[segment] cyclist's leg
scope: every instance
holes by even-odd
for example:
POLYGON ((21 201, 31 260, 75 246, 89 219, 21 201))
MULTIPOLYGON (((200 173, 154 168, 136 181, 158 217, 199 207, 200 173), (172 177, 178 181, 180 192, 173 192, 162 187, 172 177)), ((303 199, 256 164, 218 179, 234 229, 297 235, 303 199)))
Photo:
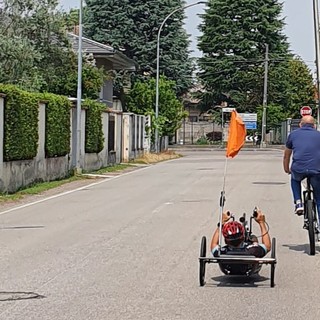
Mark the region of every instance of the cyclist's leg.
POLYGON ((291 187, 294 200, 295 204, 296 203, 299 201, 301 201, 301 189, 302 191, 301 185, 301 181, 306 177, 305 174, 299 173, 292 171, 291 174, 291 187))

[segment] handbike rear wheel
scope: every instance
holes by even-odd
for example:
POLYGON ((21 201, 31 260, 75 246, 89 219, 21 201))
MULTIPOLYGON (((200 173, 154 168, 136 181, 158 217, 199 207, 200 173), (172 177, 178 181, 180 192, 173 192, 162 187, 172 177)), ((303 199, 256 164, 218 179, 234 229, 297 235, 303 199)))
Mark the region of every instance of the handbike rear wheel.
MULTIPOLYGON (((270 283, 270 287, 274 288, 273 287, 275 286, 275 280, 274 282, 275 274, 275 263, 272 263, 271 266, 270 283)), ((276 239, 274 238, 272 238, 271 251, 271 258, 276 259, 276 239)))
MULTIPOLYGON (((205 267, 206 262, 204 260, 200 259, 199 262, 200 266, 199 267, 199 278, 200 286, 204 286, 205 284, 205 271, 206 265, 205 267)), ((207 237, 203 236, 201 242, 200 252, 200 256, 201 258, 205 258, 206 256, 206 238, 207 237)))
POLYGON ((308 231, 310 247, 310 250, 309 254, 311 255, 315 255, 315 213, 314 202, 311 200, 307 200, 306 207, 306 217, 308 220, 308 231))

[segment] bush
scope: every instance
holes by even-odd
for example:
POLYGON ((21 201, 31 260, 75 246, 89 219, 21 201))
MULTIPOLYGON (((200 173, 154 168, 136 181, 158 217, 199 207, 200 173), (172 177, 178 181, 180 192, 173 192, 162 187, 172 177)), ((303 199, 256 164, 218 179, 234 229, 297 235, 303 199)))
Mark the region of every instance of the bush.
POLYGON ((0 92, 6 94, 4 110, 4 161, 25 160, 33 159, 37 155, 38 141, 38 100, 36 95, 24 91, 12 85, 0 85, 0 92))
POLYGON ((45 153, 46 157, 53 157, 64 156, 70 153, 70 141, 71 137, 70 126, 70 115, 71 103, 66 97, 53 94, 45 93, 47 94, 38 94, 39 100, 44 100, 46 103, 46 114, 45 137, 45 153))
POLYGON ((212 131, 214 132, 210 132, 206 134, 206 136, 208 140, 213 142, 216 141, 221 141, 222 139, 222 132, 218 132, 212 131))
POLYGON ((200 138, 196 141, 197 146, 198 145, 205 145, 209 144, 209 142, 207 138, 206 137, 202 137, 200 138))
POLYGON ((83 105, 86 109, 85 137, 85 153, 100 153, 103 149, 104 143, 104 139, 102 123, 102 112, 106 109, 106 105, 92 100, 85 100, 83 105))

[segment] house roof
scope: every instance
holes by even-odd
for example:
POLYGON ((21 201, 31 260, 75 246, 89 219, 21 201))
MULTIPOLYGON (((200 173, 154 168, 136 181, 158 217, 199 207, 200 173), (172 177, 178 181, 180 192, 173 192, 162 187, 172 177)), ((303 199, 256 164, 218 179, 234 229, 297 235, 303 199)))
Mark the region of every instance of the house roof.
MULTIPOLYGON (((113 68, 115 70, 126 70, 135 71, 137 66, 134 60, 130 59, 124 54, 116 50, 112 47, 95 41, 84 37, 82 37, 82 48, 84 52, 91 53, 97 58, 104 58, 112 62, 113 68)), ((78 52, 78 46, 79 36, 73 33, 68 32, 68 35, 71 41, 73 49, 78 52)))

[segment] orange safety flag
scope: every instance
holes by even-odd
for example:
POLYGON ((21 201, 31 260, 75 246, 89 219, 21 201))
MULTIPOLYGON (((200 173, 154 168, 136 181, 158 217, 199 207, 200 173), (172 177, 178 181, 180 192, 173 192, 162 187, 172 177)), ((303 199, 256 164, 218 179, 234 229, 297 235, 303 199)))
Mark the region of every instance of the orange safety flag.
POLYGON ((244 144, 245 143, 246 131, 245 125, 241 118, 235 110, 233 110, 231 115, 231 119, 229 128, 229 132, 227 146, 226 157, 230 157, 232 158, 236 156, 244 144))

